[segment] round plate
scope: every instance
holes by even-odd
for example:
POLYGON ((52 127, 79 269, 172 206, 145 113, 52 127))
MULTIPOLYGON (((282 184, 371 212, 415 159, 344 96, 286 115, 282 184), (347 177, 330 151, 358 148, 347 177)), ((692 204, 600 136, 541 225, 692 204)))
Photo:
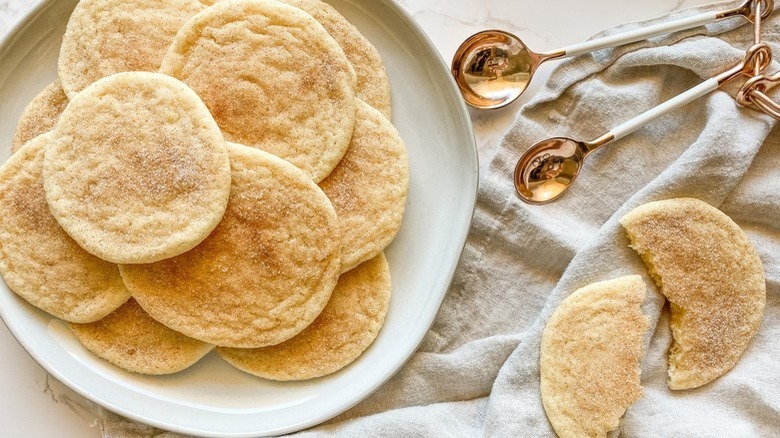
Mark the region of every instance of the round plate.
MULTIPOLYGON (((152 377, 127 373, 91 355, 73 338, 65 324, 32 307, 0 283, 0 316, 21 345, 47 371, 81 395, 121 415, 165 429, 195 435, 239 437, 288 433, 318 424, 338 414, 361 401, 393 375, 415 351, 433 321, 449 285, 467 235, 473 211, 478 181, 477 153, 469 117, 449 70, 430 41, 402 8, 389 0, 334 0, 330 3, 358 27, 383 55, 392 87, 394 122, 408 146, 411 174, 407 211, 399 235, 386 251, 391 268, 393 295, 387 320, 377 340, 356 362, 334 375, 305 382, 285 383, 267 381, 239 372, 212 353, 189 370, 170 376, 152 377)), ((56 63, 62 34, 76 0, 51 0, 43 2, 0 43, 0 156, 3 161, 10 155, 10 144, 20 112, 35 95, 56 77, 56 63)))

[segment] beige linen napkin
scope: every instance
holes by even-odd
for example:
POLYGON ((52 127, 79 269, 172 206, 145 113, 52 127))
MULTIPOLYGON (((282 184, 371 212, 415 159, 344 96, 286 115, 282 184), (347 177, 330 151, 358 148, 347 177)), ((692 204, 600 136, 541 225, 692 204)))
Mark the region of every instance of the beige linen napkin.
MULTIPOLYGON (((450 290, 434 324, 417 353, 397 375, 364 402, 326 424, 301 433, 301 437, 350 436, 545 437, 554 435, 540 403, 538 362, 541 331, 557 304, 576 289, 590 283, 629 274, 643 274, 650 291, 644 310, 653 324, 641 376, 646 395, 628 410, 616 435, 631 437, 723 437, 780 436, 780 137, 771 118, 738 106, 727 92, 717 91, 590 156, 576 185, 559 202, 544 206, 525 206, 515 195, 510 177, 515 161, 528 146, 541 139, 559 135, 588 140, 738 62, 752 41, 752 27, 734 19, 718 24, 573 59, 560 65, 546 86, 519 113, 482 182, 473 227, 450 290), (671 342, 667 312, 639 257, 631 250, 617 219, 641 203, 677 196, 694 196, 721 208, 741 225, 758 248, 767 274, 767 305, 763 325, 738 365, 724 377, 697 390, 672 392, 666 387, 666 351, 671 342)), ((135 425, 103 411, 102 424, 105 437, 173 436, 135 425)), ((765 23, 765 40, 780 43, 780 16, 765 23)), ((707 10, 722 9, 722 4, 677 13, 643 23, 648 24, 707 10)), ((612 33, 633 28, 639 24, 627 24, 604 32, 612 33)), ((779 57, 780 44, 772 44, 779 57)))

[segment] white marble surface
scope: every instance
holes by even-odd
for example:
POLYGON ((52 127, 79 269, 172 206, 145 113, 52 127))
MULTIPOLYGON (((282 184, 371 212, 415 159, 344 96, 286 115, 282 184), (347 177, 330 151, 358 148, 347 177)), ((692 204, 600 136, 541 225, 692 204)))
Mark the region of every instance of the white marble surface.
MULTIPOLYGON (((505 29, 522 37, 528 46, 536 51, 544 51, 580 41, 603 28, 630 21, 641 20, 688 7, 709 3, 709 0, 548 0, 543 2, 528 0, 396 0, 404 6, 427 33, 448 64, 459 43, 476 31, 491 28, 505 29)), ((4 326, 0 325, 0 436, 8 438, 48 437, 71 438, 88 438, 101 436, 89 403, 46 374, 23 350, 4 326)), ((505 130, 511 123, 517 111, 543 84, 555 64, 549 63, 542 66, 533 82, 523 97, 505 109, 493 111, 471 111, 480 155, 481 167, 484 171, 505 130)), ((0 0, 0 39, 4 38, 23 15, 37 4, 37 0, 0 0)))

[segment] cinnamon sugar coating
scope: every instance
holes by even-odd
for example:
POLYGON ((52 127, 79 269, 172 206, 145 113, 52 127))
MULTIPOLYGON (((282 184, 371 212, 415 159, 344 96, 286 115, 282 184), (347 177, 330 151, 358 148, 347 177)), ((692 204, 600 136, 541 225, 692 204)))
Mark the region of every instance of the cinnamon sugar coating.
POLYGON ((762 263, 755 249, 743 231, 724 213, 703 201, 691 198, 676 198, 645 204, 633 210, 621 219, 631 241, 631 246, 641 255, 660 290, 671 305, 671 329, 674 340, 669 352, 669 387, 676 390, 695 388, 708 383, 721 376, 735 366, 760 326, 766 301, 766 285, 762 263))
POLYGON ((153 318, 190 337, 221 346, 252 348, 278 344, 298 334, 316 318, 325 306, 337 282, 340 264, 340 232, 335 211, 326 196, 304 172, 280 158, 247 146, 229 144, 233 174, 230 198, 224 217, 215 230, 197 247, 179 256, 151 264, 120 266, 123 278, 132 295, 153 318))
POLYGON ((346 152, 355 123, 355 72, 339 45, 312 16, 299 9, 280 2, 268 0, 226 0, 218 3, 192 18, 182 27, 164 58, 160 72, 179 78, 195 90, 210 109, 227 140, 264 150, 287 160, 305 171, 317 182, 327 176, 346 152))
POLYGON ((545 411, 557 435, 562 438, 591 437, 606 437, 607 433, 618 428, 620 419, 630 405, 644 394, 640 382, 640 362, 644 352, 644 339, 649 324, 641 309, 645 296, 645 286, 640 276, 634 275, 591 284, 575 291, 560 304, 545 327, 541 341, 540 365, 541 393, 545 411))

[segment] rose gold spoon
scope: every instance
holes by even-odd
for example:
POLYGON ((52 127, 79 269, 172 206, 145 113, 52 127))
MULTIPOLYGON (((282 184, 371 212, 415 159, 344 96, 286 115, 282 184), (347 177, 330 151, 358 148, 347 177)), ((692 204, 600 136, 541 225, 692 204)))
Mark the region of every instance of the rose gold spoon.
POLYGON ((465 100, 472 107, 482 109, 492 109, 506 106, 518 98, 526 89, 539 65, 546 61, 574 56, 605 48, 627 44, 659 35, 696 27, 734 16, 742 16, 753 23, 755 16, 755 3, 763 3, 763 9, 759 15, 765 19, 770 15, 773 9, 773 0, 747 0, 738 7, 720 12, 707 12, 618 34, 591 40, 543 53, 534 53, 515 35, 499 30, 486 30, 469 37, 459 48, 454 55, 451 70, 465 100))
POLYGON ((532 204, 543 204, 551 202, 562 196, 575 180, 586 157, 598 148, 623 137, 660 116, 683 106, 715 90, 728 81, 740 75, 751 76, 754 72, 754 67, 758 61, 761 72, 771 63, 771 51, 767 43, 754 44, 747 52, 743 60, 731 69, 719 74, 614 128, 594 140, 580 141, 563 137, 556 137, 543 140, 533 145, 522 155, 517 164, 514 175, 514 182, 517 193, 523 201, 532 204))

